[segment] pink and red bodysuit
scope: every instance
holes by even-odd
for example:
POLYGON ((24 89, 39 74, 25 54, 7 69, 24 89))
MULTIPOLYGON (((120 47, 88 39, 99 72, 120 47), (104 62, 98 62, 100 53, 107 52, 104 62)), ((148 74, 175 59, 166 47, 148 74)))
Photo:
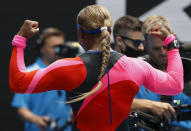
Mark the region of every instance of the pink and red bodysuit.
MULTIPOLYGON (((169 51, 168 52, 168 65, 166 73, 159 70, 155 69, 146 62, 133 58, 126 57, 126 56, 116 52, 112 52, 109 61, 106 72, 102 79, 102 87, 97 92, 83 100, 72 104, 73 112, 75 116, 75 125, 79 130, 86 131, 113 131, 126 119, 129 114, 132 101, 142 84, 154 93, 165 95, 175 95, 181 93, 183 89, 183 69, 181 60, 178 49, 174 49, 169 51), (108 101, 110 94, 110 104, 108 101), (109 91, 107 90, 109 85, 109 91), (111 116, 112 118, 112 124, 111 121, 111 116)), ((101 64, 101 52, 88 52, 80 56, 73 58, 59 60, 50 65, 46 68, 37 70, 27 73, 24 62, 24 50, 26 39, 20 36, 15 36, 13 43, 14 47, 12 53, 9 76, 10 88, 13 92, 20 93, 38 93, 53 90, 64 90, 68 91, 68 98, 72 98, 83 93, 90 91, 97 83, 97 77, 99 73, 101 64)))

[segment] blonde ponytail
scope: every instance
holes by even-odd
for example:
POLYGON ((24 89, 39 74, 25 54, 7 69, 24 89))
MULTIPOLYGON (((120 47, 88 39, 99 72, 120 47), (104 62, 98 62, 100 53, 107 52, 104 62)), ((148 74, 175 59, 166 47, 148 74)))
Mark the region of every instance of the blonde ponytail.
POLYGON ((103 38, 101 44, 101 48, 102 58, 102 62, 101 69, 100 73, 98 77, 98 80, 99 82, 105 73, 108 62, 110 55, 110 35, 108 31, 104 30, 102 33, 103 38))
MULTIPOLYGON (((77 17, 77 22, 84 30, 88 30, 97 29, 103 27, 112 27, 113 21, 113 20, 109 12, 105 7, 97 5, 92 5, 86 7, 80 11, 77 17)), ((68 103, 73 103, 82 100, 98 91, 101 87, 102 85, 101 80, 105 73, 110 55, 110 32, 104 29, 100 34, 91 35, 89 36, 93 39, 91 40, 97 40, 100 44, 102 56, 102 62, 99 75, 98 76, 97 81, 98 79, 98 84, 95 88, 88 92, 82 94, 69 101, 65 102, 68 103)))
POLYGON ((90 96, 96 92, 101 88, 102 84, 101 79, 104 75, 107 67, 110 55, 110 35, 108 31, 104 30, 103 30, 101 34, 102 38, 101 45, 102 61, 101 69, 100 70, 100 75, 99 73, 97 80, 98 78, 98 84, 95 88, 88 92, 82 94, 76 97, 76 98, 66 102, 67 103, 73 103, 84 99, 89 96, 90 96))

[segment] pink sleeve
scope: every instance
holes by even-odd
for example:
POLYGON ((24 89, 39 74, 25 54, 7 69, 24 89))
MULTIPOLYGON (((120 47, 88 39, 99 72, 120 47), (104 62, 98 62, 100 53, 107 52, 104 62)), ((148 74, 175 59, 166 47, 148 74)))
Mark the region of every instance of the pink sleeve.
POLYGON ((182 92, 183 88, 183 68, 181 59, 178 49, 175 49, 168 51, 168 61, 167 72, 163 72, 154 68, 147 63, 143 61, 139 61, 142 66, 144 71, 142 72, 146 75, 144 75, 143 85, 150 90, 155 93, 163 95, 176 95, 182 92))
POLYGON ((47 67, 43 69, 40 69, 29 72, 28 73, 25 66, 24 57, 24 49, 26 46, 26 39, 23 37, 19 36, 15 36, 12 43, 14 47, 13 48, 10 64, 9 75, 9 82, 10 88, 13 92, 18 93, 38 93, 53 90, 64 90, 69 91, 74 89, 80 85, 85 80, 86 76, 86 68, 83 62, 80 57, 61 59, 51 64, 47 67))

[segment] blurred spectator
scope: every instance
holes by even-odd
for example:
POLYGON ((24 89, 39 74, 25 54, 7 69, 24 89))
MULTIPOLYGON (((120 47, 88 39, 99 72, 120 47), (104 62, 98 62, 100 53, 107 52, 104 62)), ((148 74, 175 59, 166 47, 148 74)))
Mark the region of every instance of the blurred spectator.
MULTIPOLYGON (((71 131, 71 126, 68 122, 72 120, 72 112, 70 106, 64 103, 66 100, 66 92, 63 90, 58 90, 60 91, 54 90, 56 91, 50 91, 42 93, 34 94, 15 94, 12 102, 12 106, 16 108, 19 114, 25 121, 25 131, 71 131)), ((29 71, 41 68, 44 68, 56 60, 62 57, 56 55, 55 48, 56 47, 62 44, 63 44, 65 39, 64 34, 61 30, 54 28, 46 28, 42 33, 37 41, 39 48, 40 53, 40 57, 35 61, 35 63, 27 67, 28 72, 29 71)))
POLYGON ((119 52, 124 54, 130 57, 136 57, 144 55, 144 37, 141 31, 141 27, 142 23, 138 18, 127 15, 127 16, 122 17, 117 20, 114 25, 113 31, 114 41, 114 49, 119 52))

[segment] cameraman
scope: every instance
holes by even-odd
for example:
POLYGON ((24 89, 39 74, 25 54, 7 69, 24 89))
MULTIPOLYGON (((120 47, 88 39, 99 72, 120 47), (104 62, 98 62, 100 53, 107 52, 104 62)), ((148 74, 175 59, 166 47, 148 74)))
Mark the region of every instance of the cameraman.
MULTIPOLYGON (((18 113, 25 121, 25 131, 56 131, 60 128, 64 126, 67 128, 63 131, 71 131, 71 126, 69 125, 65 125, 66 123, 72 119, 70 106, 60 102, 65 102, 66 98, 66 94, 64 90, 60 90, 58 91, 50 91, 42 93, 34 94, 15 94, 12 102, 12 106, 16 108, 18 112, 18 113), (57 121, 56 122, 57 130, 53 129, 51 129, 50 125, 53 120, 57 121)), ((64 41, 65 39, 64 34, 61 30, 54 28, 46 28, 41 34, 37 42, 39 45, 40 56, 35 62, 35 63, 27 67, 27 70, 30 71, 35 69, 44 68, 56 60, 62 57, 56 55, 55 51, 55 47, 60 45, 65 42, 64 41)))

